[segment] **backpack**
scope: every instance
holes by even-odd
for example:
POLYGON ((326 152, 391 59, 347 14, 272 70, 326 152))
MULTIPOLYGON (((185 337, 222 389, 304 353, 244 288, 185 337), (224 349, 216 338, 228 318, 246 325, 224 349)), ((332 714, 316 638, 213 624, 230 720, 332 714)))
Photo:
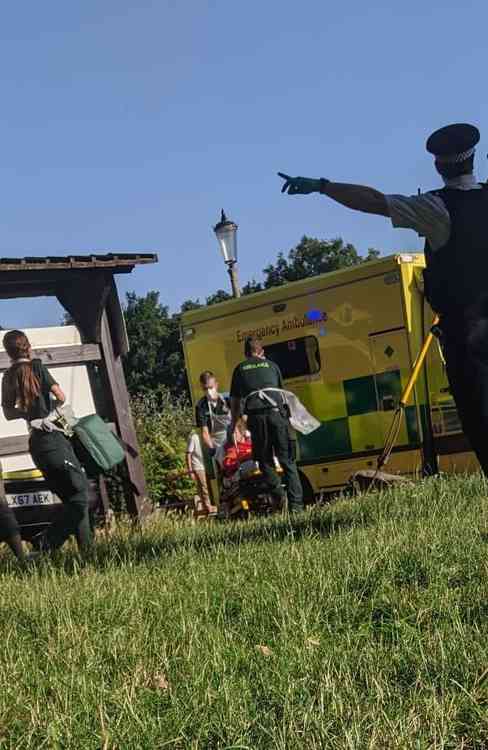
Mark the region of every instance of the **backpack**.
POLYGON ((124 460, 125 453, 120 441, 107 425, 97 414, 81 417, 72 428, 75 453, 86 470, 88 476, 94 478, 102 474, 109 472, 124 460))

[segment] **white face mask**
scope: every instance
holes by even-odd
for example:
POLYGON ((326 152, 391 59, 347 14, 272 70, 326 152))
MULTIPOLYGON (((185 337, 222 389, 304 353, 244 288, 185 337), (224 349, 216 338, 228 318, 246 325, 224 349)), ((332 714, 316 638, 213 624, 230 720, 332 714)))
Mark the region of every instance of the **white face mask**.
POLYGON ((212 387, 207 390, 207 396, 213 400, 216 400, 218 396, 218 392, 216 387, 212 387))

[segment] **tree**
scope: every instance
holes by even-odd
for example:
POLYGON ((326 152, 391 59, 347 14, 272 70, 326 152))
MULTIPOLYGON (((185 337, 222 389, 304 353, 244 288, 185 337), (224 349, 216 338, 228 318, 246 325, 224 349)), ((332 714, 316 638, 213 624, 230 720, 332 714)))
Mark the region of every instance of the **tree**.
POLYGON ((161 385, 165 385, 175 392, 185 391, 186 381, 179 332, 179 316, 170 316, 167 306, 161 305, 158 291, 150 291, 143 297, 139 297, 133 292, 126 294, 125 318, 130 346, 130 350, 125 358, 124 366, 128 388, 132 394, 155 390, 161 385))
POLYGON ((242 293, 244 296, 247 295, 262 291, 263 287, 261 283, 256 281, 257 280, 253 279, 248 282, 242 287, 242 293))
POLYGON ((379 252, 373 249, 368 249, 368 255, 364 258, 359 255, 352 244, 345 244, 341 238, 330 240, 321 240, 307 236, 303 236, 299 244, 290 250, 287 257, 280 251, 276 263, 268 265, 264 270, 264 287, 268 288, 329 272, 357 265, 363 262, 373 260, 379 256, 379 252))
POLYGON ((206 298, 206 302, 207 306, 217 304, 231 299, 232 295, 224 290, 220 289, 213 294, 206 298))
POLYGON ((187 300, 181 304, 181 313, 187 312, 192 310, 201 308, 203 306, 202 305, 198 299, 196 300, 187 300))
POLYGON ((377 250, 373 248, 368 248, 367 254, 366 257, 362 258, 362 262, 365 262, 377 260, 380 258, 380 251, 377 250))

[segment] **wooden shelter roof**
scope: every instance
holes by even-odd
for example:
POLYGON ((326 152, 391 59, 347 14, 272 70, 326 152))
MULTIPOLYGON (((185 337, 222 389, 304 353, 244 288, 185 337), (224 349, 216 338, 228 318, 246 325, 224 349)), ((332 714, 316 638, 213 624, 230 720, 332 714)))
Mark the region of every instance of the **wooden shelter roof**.
POLYGON ((135 265, 154 263, 159 259, 156 253, 111 253, 101 254, 97 253, 82 255, 52 256, 12 258, 0 258, 0 272, 17 272, 21 271, 30 272, 35 271, 68 270, 108 269, 113 273, 122 272, 126 270, 132 270, 135 265))

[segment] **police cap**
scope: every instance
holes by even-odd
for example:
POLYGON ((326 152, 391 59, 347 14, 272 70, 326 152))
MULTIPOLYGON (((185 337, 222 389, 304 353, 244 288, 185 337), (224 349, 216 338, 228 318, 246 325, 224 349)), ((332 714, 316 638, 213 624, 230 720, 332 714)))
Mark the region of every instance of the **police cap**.
POLYGON ((480 139, 480 134, 478 128, 469 124, 452 124, 439 129, 432 133, 427 140, 426 145, 427 151, 433 154, 438 162, 445 163, 456 163, 464 161, 474 154, 475 148, 480 139))

